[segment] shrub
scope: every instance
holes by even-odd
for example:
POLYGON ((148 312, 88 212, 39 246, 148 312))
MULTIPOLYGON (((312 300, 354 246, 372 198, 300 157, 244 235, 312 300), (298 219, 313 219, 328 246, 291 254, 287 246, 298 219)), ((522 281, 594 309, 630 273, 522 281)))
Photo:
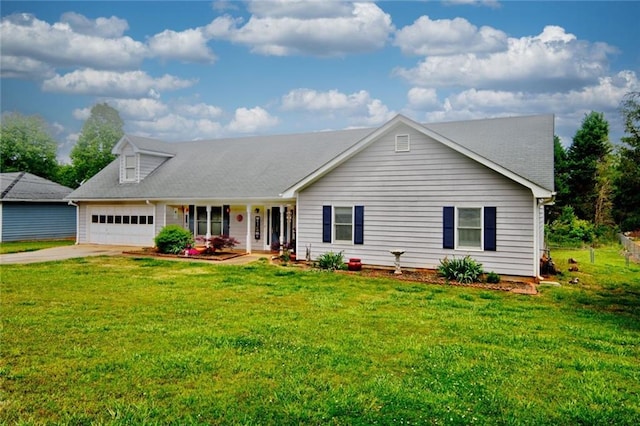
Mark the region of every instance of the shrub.
POLYGON ((208 248, 210 252, 220 251, 225 248, 233 249, 237 245, 239 244, 239 241, 232 237, 224 235, 219 235, 209 239, 209 248, 208 248))
POLYGON ((589 244, 593 242, 596 236, 595 227, 591 222, 577 218, 572 207, 567 206, 562 209, 560 216, 548 226, 548 239, 550 243, 554 243, 561 246, 579 246, 583 244, 589 244))
POLYGON ((155 238, 155 244, 159 252, 173 254, 180 254, 188 247, 193 244, 193 237, 190 231, 183 228, 177 225, 166 225, 155 238))
POLYGON ((499 275, 496 273, 492 271, 493 272, 489 272, 486 277, 486 282, 491 284, 495 284, 499 283, 501 279, 499 275))
POLYGON ((450 260, 446 257, 441 261, 437 271, 448 280, 454 280, 463 283, 470 283, 479 281, 479 277, 483 274, 483 266, 468 256, 460 259, 454 258, 450 260))
POLYGON ((344 260, 343 252, 342 251, 338 253, 331 252, 327 252, 321 255, 317 260, 317 264, 320 269, 333 271, 338 270, 343 270, 347 267, 344 260))

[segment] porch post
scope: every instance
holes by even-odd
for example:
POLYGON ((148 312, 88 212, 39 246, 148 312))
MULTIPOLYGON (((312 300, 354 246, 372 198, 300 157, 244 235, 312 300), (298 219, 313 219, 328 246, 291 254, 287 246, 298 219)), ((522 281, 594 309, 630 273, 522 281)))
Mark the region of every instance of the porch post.
POLYGON ((282 255, 283 253, 284 233, 284 205, 280 205, 279 207, 280 211, 280 227, 279 240, 280 250, 279 254, 282 255))
POLYGON ((250 254, 252 251, 251 230, 251 222, 252 217, 251 213, 252 207, 250 204, 247 204, 246 209, 246 252, 250 254))
POLYGON ((211 237, 211 205, 207 205, 206 208, 207 217, 206 230, 206 245, 208 248, 209 244, 209 240, 211 237))

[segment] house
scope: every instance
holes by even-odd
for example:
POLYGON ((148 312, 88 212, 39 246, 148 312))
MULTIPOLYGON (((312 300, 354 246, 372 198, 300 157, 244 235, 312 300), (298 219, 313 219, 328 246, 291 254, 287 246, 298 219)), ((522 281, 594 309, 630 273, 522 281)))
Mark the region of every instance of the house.
POLYGON ((421 124, 399 115, 378 128, 170 143, 125 134, 112 150, 119 158, 67 197, 79 206, 78 243, 153 245, 153 238, 165 225, 177 224, 191 230, 195 236, 229 235, 241 241, 241 248, 247 251, 268 250, 274 244, 291 244, 301 258, 308 253, 314 258, 328 251, 343 251, 346 258, 359 256, 364 264, 390 266, 395 262, 390 250, 403 249, 402 266, 434 269, 445 256, 470 256, 483 264, 486 270, 509 275, 538 276, 544 231, 544 205, 553 201, 553 154, 554 116, 548 115, 502 118, 430 124, 421 124))
POLYGON ((21 172, 13 172, 11 173, 0 173, 0 242, 30 240, 59 239, 74 238, 76 234, 76 208, 63 199, 71 193, 72 189, 29 173, 21 172))

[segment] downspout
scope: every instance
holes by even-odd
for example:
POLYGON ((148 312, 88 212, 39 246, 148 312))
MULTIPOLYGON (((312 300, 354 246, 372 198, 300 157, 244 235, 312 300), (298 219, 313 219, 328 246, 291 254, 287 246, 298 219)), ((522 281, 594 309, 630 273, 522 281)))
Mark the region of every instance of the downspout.
POLYGON ((71 199, 69 202, 68 200, 68 205, 77 207, 76 208, 76 240, 75 244, 78 245, 79 243, 79 229, 80 225, 79 216, 79 205, 74 202, 71 199))

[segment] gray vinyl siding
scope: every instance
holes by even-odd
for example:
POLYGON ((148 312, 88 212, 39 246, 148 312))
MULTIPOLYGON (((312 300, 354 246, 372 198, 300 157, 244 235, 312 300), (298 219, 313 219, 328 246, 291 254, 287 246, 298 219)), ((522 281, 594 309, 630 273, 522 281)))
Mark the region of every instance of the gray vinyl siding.
POLYGON ((161 157, 149 155, 141 154, 139 157, 139 167, 138 172, 139 180, 143 180, 145 178, 150 174, 166 160, 166 157, 161 157))
POLYGON ((65 203, 15 202, 3 202, 2 207, 2 241, 42 240, 47 239, 59 239, 74 238, 76 234, 76 208, 65 203))
POLYGON ((444 257, 469 255, 484 265, 485 270, 503 274, 529 276, 534 275, 534 221, 533 196, 530 190, 405 126, 401 126, 381 137, 355 156, 299 193, 298 249, 303 250, 310 244, 313 259, 328 251, 344 251, 345 258, 358 257, 366 264, 392 267, 394 258, 388 251, 398 248, 406 250, 401 259, 402 266, 416 268, 435 268, 444 257), (497 252, 442 249, 443 206, 468 207, 496 206, 497 210, 497 252), (348 243, 322 243, 322 205, 345 206, 364 205, 364 245, 355 245, 348 243), (395 152, 395 135, 409 133, 411 140, 410 152, 395 152))

